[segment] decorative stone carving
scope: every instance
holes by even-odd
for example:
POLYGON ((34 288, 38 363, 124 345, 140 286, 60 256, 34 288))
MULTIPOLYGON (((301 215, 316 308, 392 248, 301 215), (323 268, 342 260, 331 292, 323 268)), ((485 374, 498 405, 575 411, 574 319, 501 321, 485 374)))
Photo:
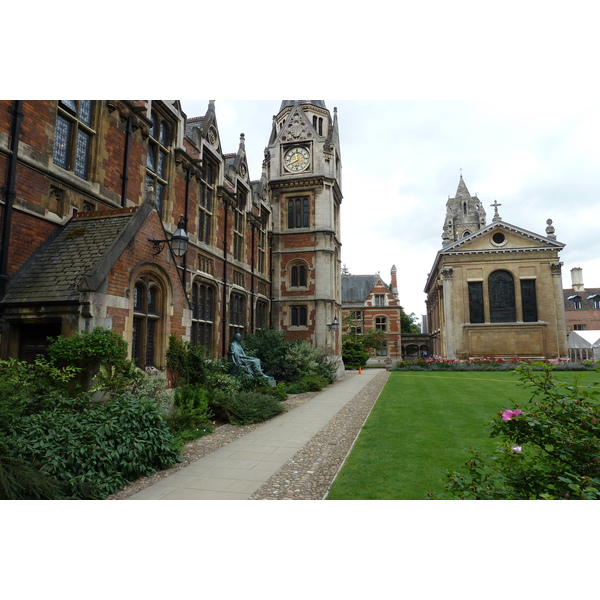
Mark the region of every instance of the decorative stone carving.
POLYGON ((447 267, 442 269, 440 273, 441 273, 442 280, 447 281, 452 280, 453 276, 453 268, 451 267, 447 267))
POLYGON ((554 263, 550 263, 551 271, 552 275, 561 275, 562 271, 561 266, 562 268, 563 262, 552 262, 554 263))

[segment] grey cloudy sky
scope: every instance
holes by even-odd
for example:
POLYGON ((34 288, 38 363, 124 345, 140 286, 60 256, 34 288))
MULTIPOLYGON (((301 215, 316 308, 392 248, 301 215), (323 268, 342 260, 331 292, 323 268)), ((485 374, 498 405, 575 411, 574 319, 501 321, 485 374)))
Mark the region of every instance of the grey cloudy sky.
MULTIPOLYGON (((339 100, 323 98, 329 110, 338 109, 343 171, 342 236, 342 260, 354 275, 380 272, 386 282, 393 263, 398 267, 400 300, 406 311, 420 316, 425 311, 423 287, 439 248, 447 198, 455 195, 461 171, 471 195, 477 194, 486 209, 488 223, 494 214, 490 205, 496 200, 502 205, 498 210, 504 221, 545 236, 546 219, 552 218, 558 241, 567 244, 561 255, 564 287, 570 287, 570 268, 582 266, 585 285, 600 287, 600 104, 596 98, 578 97, 530 100, 519 97, 512 100, 339 100)), ((216 113, 224 152, 236 152, 240 134, 244 132, 251 179, 260 178, 263 153, 271 131, 272 116, 277 113, 282 100, 216 100, 216 113)), ((205 114, 209 100, 181 101, 188 118, 205 114)))

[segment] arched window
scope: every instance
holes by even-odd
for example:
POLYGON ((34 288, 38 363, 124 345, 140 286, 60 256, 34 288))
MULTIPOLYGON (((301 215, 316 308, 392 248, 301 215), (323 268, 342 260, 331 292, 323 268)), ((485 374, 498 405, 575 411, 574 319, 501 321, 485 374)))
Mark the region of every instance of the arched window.
POLYGON ((132 359, 136 361, 138 367, 143 368, 151 366, 158 367, 161 362, 158 343, 160 332, 161 321, 163 317, 164 293, 159 284, 147 274, 137 280, 134 287, 134 297, 132 339, 132 359))
POLYGON ((192 318, 191 341, 192 344, 203 346, 208 349, 212 349, 213 345, 214 317, 214 304, 215 294, 212 286, 199 282, 194 282, 192 289, 192 318))
POLYGON ((291 287, 307 287, 307 268, 305 263, 294 263, 291 268, 291 287))
POLYGON ((516 312, 514 282, 512 274, 507 271, 499 270, 490 274, 488 281, 490 308, 490 322, 494 323, 509 322, 516 322, 516 312))

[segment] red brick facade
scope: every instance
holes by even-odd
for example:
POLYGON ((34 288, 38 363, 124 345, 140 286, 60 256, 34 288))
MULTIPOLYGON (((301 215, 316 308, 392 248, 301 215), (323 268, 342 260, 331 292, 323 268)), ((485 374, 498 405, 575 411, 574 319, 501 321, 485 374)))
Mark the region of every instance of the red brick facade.
MULTIPOLYGON (((111 327, 128 341, 131 354, 141 366, 164 367, 169 334, 206 345, 215 357, 226 356, 231 335, 279 325, 272 320, 272 249, 278 238, 273 232, 272 191, 264 171, 260 182, 249 178, 243 136, 236 153, 223 154, 212 100, 204 116, 188 120, 177 101, 0 101, 0 216, 5 234, 0 251, 0 285, 0 356, 31 357, 44 348, 46 335, 68 334, 98 326, 111 327), (170 240, 181 220, 190 239, 187 253, 178 259, 167 244, 157 245, 150 240, 170 240), (17 141, 18 152, 11 151, 17 141)), ((285 237, 286 258, 305 261, 312 280, 302 293, 284 288, 283 295, 309 297, 314 304, 315 234, 306 232, 285 237)), ((315 342, 307 330, 296 333, 315 342)), ((318 230, 313 203, 312 226, 318 230)), ((280 211, 277 215, 284 227, 286 216, 280 211)))

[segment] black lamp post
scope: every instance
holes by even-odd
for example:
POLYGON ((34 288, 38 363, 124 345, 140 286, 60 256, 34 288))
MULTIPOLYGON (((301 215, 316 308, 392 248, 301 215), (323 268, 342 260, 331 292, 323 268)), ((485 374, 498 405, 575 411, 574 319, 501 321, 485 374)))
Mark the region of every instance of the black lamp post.
POLYGON ((164 248, 165 243, 170 242, 171 248, 176 257, 182 257, 187 252, 189 240, 189 236, 185 230, 185 221, 182 215, 181 217, 176 230, 170 239, 162 240, 158 240, 148 239, 154 246, 153 256, 158 255, 164 248))

